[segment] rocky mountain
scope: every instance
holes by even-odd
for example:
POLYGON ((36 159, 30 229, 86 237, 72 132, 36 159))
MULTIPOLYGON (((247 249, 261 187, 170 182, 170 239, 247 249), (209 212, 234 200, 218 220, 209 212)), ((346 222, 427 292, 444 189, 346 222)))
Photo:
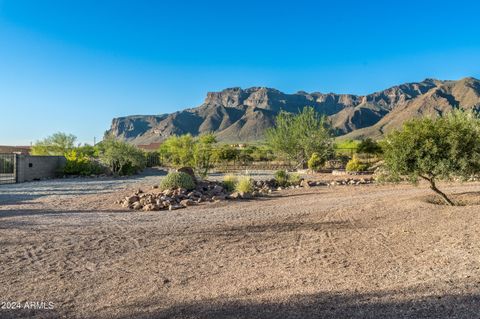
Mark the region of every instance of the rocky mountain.
POLYGON ((309 93, 301 91, 293 94, 286 94, 274 89, 262 87, 255 87, 246 89, 231 88, 218 92, 210 92, 202 105, 170 114, 156 115, 136 115, 113 119, 111 127, 107 133, 135 144, 148 144, 160 142, 169 136, 189 133, 195 135, 213 131, 221 141, 251 141, 263 139, 266 128, 273 126, 275 116, 282 110, 290 112, 297 112, 306 106, 310 106, 329 117, 338 134, 350 138, 379 137, 390 130, 399 126, 406 120, 414 117, 440 115, 455 108, 472 109, 480 109, 480 81, 473 78, 466 78, 456 81, 444 81, 428 79, 418 83, 406 83, 364 96, 348 94, 322 93, 317 92, 309 93))

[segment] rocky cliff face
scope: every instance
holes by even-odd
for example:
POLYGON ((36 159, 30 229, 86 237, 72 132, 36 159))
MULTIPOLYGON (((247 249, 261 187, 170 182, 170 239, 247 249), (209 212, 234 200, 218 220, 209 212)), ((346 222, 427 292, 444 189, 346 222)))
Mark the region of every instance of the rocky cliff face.
POLYGON ((365 96, 346 94, 297 92, 293 94, 286 94, 274 89, 259 87, 245 89, 231 88, 218 92, 210 92, 201 106, 169 114, 154 116, 130 116, 113 119, 111 129, 106 133, 136 144, 147 144, 159 142, 170 136, 189 133, 195 135, 213 131, 221 141, 249 141, 262 139, 266 128, 273 126, 275 116, 282 110, 290 112, 297 112, 306 106, 311 106, 330 118, 339 135, 347 134, 350 138, 378 137, 390 130, 401 125, 405 120, 416 116, 441 114, 457 107, 468 109, 480 107, 480 81, 472 77, 456 81, 441 81, 430 79, 417 83, 407 83, 365 96))

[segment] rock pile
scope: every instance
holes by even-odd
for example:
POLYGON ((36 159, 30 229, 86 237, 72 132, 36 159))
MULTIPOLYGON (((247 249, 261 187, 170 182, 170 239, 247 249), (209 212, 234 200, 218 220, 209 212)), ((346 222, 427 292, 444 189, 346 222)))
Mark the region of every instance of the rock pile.
POLYGON ((361 179, 348 178, 340 180, 336 180, 332 181, 327 184, 329 186, 348 185, 355 185, 370 184, 374 183, 374 178, 372 177, 370 178, 359 178, 361 179))
POLYGON ((168 210, 174 210, 196 205, 203 202, 216 202, 224 200, 247 199, 251 199, 255 197, 265 196, 277 190, 301 188, 307 188, 321 186, 352 185, 370 184, 374 182, 374 178, 364 178, 358 179, 349 178, 341 180, 335 180, 330 182, 301 180, 297 185, 280 186, 275 179, 254 182, 254 189, 252 193, 234 192, 230 193, 220 182, 206 181, 198 181, 195 190, 188 190, 180 188, 174 189, 159 190, 157 186, 153 186, 151 192, 144 192, 140 189, 129 196, 117 202, 123 207, 135 210, 151 211, 168 210))
POLYGON ((196 189, 190 191, 180 188, 176 189, 158 190, 158 187, 154 186, 151 192, 146 193, 141 190, 137 190, 134 194, 125 198, 119 202, 123 207, 135 210, 153 211, 164 210, 174 210, 196 205, 203 202, 216 202, 229 199, 247 199, 265 195, 273 191, 272 187, 268 186, 272 183, 268 181, 255 182, 254 192, 250 193, 236 192, 230 193, 218 182, 202 181, 197 183, 196 189))

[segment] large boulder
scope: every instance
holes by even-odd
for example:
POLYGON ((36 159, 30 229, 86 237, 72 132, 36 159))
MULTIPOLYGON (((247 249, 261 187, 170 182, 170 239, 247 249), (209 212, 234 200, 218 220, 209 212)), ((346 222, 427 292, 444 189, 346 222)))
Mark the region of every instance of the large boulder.
POLYGON ((194 171, 192 167, 183 167, 178 169, 177 168, 177 172, 182 172, 187 174, 191 176, 195 183, 197 183, 197 182, 194 171))

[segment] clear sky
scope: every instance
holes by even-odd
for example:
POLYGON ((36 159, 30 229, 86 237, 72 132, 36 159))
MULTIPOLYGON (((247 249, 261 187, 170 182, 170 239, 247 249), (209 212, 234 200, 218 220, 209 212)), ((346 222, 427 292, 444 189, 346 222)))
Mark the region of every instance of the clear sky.
POLYGON ((269 86, 291 94, 299 90, 311 91, 365 94, 405 82, 420 81, 425 78, 456 79, 468 76, 480 78, 480 2, 459 0, 347 1, 266 0, 218 1, 139 1, 89 1, 0 0, 0 144, 28 144, 58 131, 75 134, 83 142, 92 142, 95 135, 99 139, 108 128, 113 117, 135 114, 159 114, 199 105, 208 92, 230 87, 269 86))

